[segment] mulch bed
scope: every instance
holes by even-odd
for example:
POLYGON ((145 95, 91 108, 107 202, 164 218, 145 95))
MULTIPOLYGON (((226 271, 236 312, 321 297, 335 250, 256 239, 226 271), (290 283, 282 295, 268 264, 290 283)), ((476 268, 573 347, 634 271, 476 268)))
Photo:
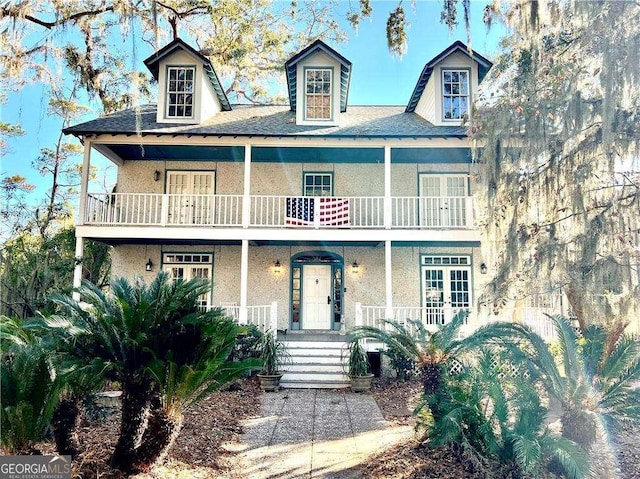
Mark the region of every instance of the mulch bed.
MULTIPOLYGON (((399 479, 471 479, 487 477, 485 473, 474 472, 474 467, 466 461, 455 459, 455 454, 447 448, 432 450, 425 447, 418 440, 414 440, 399 445, 369 460, 361 470, 363 479, 377 479, 382 478, 399 479)), ((415 425, 415 419, 410 413, 419 403, 422 385, 416 380, 401 382, 376 378, 372 389, 372 393, 381 409, 386 420, 396 424, 415 425)), ((598 477, 598 479, 640 479, 640 427, 626 427, 618 437, 612 438, 618 462, 615 477, 598 477)), ((500 472, 496 464, 490 477, 497 479, 506 479, 512 477, 509 473, 500 472)), ((550 479, 557 476, 550 474, 536 479, 550 479)))
MULTIPOLYGON (((136 475, 135 479, 201 479, 210 478, 245 479, 236 473, 234 444, 239 444, 242 431, 241 420, 256 416, 259 412, 261 391, 256 378, 236 382, 229 390, 216 392, 200 403, 185 415, 184 427, 165 462, 148 473, 136 475)), ((361 471, 363 479, 472 479, 488 477, 473 470, 472 461, 457 460, 455 454, 447 449, 430 450, 414 440, 395 447, 369 460, 361 471)), ((80 428, 79 435, 84 452, 73 460, 82 479, 120 479, 127 476, 107 465, 117 437, 119 420, 117 411, 104 420, 87 422, 80 428)), ((401 383, 384 380, 375 380, 372 392, 386 419, 394 424, 405 425, 416 425, 412 412, 420 400, 421 383, 414 380, 401 383)), ((619 475, 614 479, 640 479, 640 428, 629 428, 617 439, 619 475)), ((38 445, 44 454, 55 454, 52 442, 38 445)), ((492 477, 499 479, 509 479, 509 474, 495 472, 492 477)))

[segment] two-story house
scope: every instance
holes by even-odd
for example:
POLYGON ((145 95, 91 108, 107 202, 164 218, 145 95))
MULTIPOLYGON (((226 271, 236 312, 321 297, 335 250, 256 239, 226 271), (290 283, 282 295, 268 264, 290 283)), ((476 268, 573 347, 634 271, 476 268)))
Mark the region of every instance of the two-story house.
POLYGON ((445 323, 459 310, 471 310, 468 328, 480 320, 476 295, 486 271, 480 252, 479 234, 474 225, 474 182, 470 179, 471 151, 463 122, 491 62, 457 41, 426 64, 405 106, 351 106, 348 102, 352 63, 320 40, 291 57, 285 65, 290 104, 283 106, 231 105, 210 61, 178 38, 143 61, 159 84, 157 102, 108 115, 64 130, 84 141, 82 196, 77 231, 77 256, 81 257, 85 237, 112 244, 113 275, 151 280, 161 268, 176 278, 203 277, 212 280, 212 294, 202 298, 203 306, 222 306, 240 321, 288 331, 288 337, 339 334, 357 324, 373 324, 382 318, 417 319, 432 327, 445 323), (115 191, 87 191, 87 173, 95 150, 119 167, 115 191))

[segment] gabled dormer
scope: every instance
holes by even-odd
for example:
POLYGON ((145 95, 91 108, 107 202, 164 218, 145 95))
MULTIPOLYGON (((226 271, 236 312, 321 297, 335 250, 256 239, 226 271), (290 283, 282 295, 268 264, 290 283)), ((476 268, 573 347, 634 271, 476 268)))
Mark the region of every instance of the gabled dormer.
POLYGON ((209 59, 198 52, 182 40, 178 38, 167 45, 146 59, 144 63, 158 83, 157 118, 157 123, 172 123, 199 124, 219 112, 231 110, 231 106, 209 59))
POLYGON ((320 40, 316 41, 289 59, 285 64, 285 68, 289 93, 290 107, 296 114, 296 124, 303 125, 340 125, 340 113, 346 112, 352 63, 320 40))
POLYGON ((435 125, 460 125, 467 118, 478 90, 478 86, 492 66, 491 62, 482 56, 468 49, 464 43, 457 41, 427 63, 423 69, 406 109, 407 112, 414 112, 435 125))

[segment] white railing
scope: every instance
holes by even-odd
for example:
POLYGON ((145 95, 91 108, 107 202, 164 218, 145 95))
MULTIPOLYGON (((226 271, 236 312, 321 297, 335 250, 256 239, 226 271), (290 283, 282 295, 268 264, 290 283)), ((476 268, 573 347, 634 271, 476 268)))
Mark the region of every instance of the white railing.
MULTIPOLYGON (((472 197, 391 197, 391 217, 385 221, 384 197, 300 197, 259 195, 250 197, 248 225, 252 227, 303 228, 403 228, 435 229, 448 228, 473 228, 472 197)), ((128 193, 90 193, 87 197, 85 224, 94 225, 135 225, 168 226, 176 225, 242 227, 243 195, 191 195, 128 193)))
MULTIPOLYGON (((277 329, 277 315, 278 313, 277 302, 273 302, 268 305, 257 305, 247 306, 247 317, 246 324, 253 325, 263 332, 266 332, 270 330, 275 332, 277 329)), ((219 306, 227 316, 231 317, 237 322, 241 323, 241 308, 236 302, 221 302, 219 306)))
POLYGON ((242 195, 186 195, 131 193, 89 193, 87 199, 85 224, 150 225, 241 226, 242 206, 242 195))
POLYGON ((317 197, 265 196, 251 196, 251 208, 250 225, 257 227, 308 227, 323 228, 341 227, 372 228, 384 226, 384 197, 317 197))
POLYGON ((393 222, 392 227, 413 228, 473 228, 473 210, 472 197, 465 196, 463 197, 392 197, 392 212, 393 222))
MULTIPOLYGON (((467 311, 471 313, 471 308, 433 307, 409 307, 401 306, 392 308, 392 320, 413 329, 415 327, 407 320, 418 321, 429 330, 433 331, 439 327, 451 321, 454 316, 461 311, 467 311)), ((366 306, 356 302, 356 326, 363 326, 384 327, 384 320, 387 319, 385 306, 366 306)))
POLYGON ((546 314, 557 314, 550 310, 538 308, 530 308, 526 307, 521 309, 522 313, 521 317, 523 323, 547 342, 549 342, 557 340, 557 333, 555 328, 555 324, 551 318, 546 314))

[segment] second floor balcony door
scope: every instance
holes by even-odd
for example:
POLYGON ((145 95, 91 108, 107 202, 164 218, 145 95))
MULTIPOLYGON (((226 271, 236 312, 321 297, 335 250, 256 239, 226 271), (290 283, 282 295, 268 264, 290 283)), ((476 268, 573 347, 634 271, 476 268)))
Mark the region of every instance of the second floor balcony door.
POLYGON ((211 171, 200 171, 196 172, 184 171, 168 171, 167 176, 167 191, 169 198, 168 224, 208 224, 212 222, 213 215, 215 172, 211 171))
POLYGON ((331 329, 332 320, 331 277, 331 265, 303 265, 303 276, 304 280, 302 314, 302 328, 306 330, 327 330, 331 329))
POLYGON ((421 220, 421 225, 429 227, 467 227, 467 200, 468 194, 467 177, 463 175, 444 175, 422 174, 420 178, 421 220))

